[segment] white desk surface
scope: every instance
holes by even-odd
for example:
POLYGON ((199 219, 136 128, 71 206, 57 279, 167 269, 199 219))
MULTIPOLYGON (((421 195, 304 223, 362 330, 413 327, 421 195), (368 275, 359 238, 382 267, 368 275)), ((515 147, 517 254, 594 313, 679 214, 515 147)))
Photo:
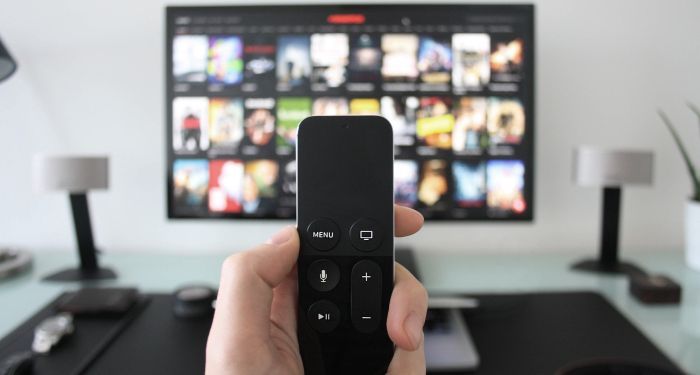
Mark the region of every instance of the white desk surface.
MULTIPOLYGON (((424 283, 430 292, 435 294, 454 293, 481 293, 590 290, 600 292, 661 349, 690 374, 700 374, 700 272, 694 272, 685 266, 680 252, 630 254, 627 258, 651 272, 670 275, 683 286, 682 305, 650 306, 639 303, 628 293, 628 282, 624 277, 592 275, 569 270, 569 265, 582 254, 514 254, 480 255, 457 253, 416 252, 417 261, 424 283)), ((217 286, 221 263, 226 254, 190 255, 150 253, 107 253, 102 258, 102 264, 113 267, 119 274, 118 280, 99 284, 105 286, 134 286, 148 292, 171 292, 180 286, 198 282, 217 286)), ((0 337, 4 335, 63 291, 77 289, 77 284, 40 282, 41 276, 73 264, 76 255, 67 253, 44 253, 36 256, 32 271, 20 276, 0 281, 0 337)))

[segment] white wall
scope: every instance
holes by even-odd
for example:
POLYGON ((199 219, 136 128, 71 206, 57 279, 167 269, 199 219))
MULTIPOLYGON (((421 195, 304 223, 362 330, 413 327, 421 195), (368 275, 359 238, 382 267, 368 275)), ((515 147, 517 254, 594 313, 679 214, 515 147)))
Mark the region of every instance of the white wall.
MULTIPOLYGON (((16 75, 0 86, 0 244, 22 246, 36 250, 71 249, 73 241, 67 198, 59 194, 40 195, 31 191, 30 157, 37 152, 107 153, 112 157, 112 188, 91 196, 93 218, 98 244, 107 251, 230 251, 246 247, 264 239, 280 226, 281 222, 211 221, 167 221, 165 209, 164 116, 164 0, 89 1, 49 1, 25 0, 0 2, 0 35, 21 65, 16 75)), ((430 224, 418 235, 404 242, 423 250, 506 251, 568 251, 592 249, 597 245, 599 214, 599 191, 575 187, 570 181, 571 152, 575 145, 582 144, 653 149, 656 154, 656 182, 653 188, 631 188, 625 191, 622 240, 625 251, 679 249, 682 245, 683 204, 691 186, 677 152, 655 113, 656 107, 666 108, 698 155, 698 124, 683 104, 686 99, 700 104, 700 1, 580 1, 544 0, 536 2, 537 78, 537 154, 535 222, 531 224, 430 224)))

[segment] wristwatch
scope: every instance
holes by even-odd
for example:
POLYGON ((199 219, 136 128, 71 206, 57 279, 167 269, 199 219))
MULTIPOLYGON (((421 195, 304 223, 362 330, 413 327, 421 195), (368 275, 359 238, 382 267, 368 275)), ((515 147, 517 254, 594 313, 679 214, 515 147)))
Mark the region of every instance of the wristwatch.
POLYGON ((42 354, 49 353, 52 347, 59 343, 64 336, 72 334, 74 330, 73 319, 73 315, 66 313, 62 313, 48 318, 43 321, 35 328, 34 335, 34 339, 32 345, 32 349, 35 353, 42 354))

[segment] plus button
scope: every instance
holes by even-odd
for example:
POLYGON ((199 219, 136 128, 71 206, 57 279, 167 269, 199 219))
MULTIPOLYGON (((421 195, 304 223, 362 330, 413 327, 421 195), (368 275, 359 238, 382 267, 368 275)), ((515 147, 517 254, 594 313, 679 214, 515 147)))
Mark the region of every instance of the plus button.
POLYGON ((361 276, 364 280, 366 283, 368 280, 369 279, 373 276, 370 276, 366 271, 365 275, 361 276))

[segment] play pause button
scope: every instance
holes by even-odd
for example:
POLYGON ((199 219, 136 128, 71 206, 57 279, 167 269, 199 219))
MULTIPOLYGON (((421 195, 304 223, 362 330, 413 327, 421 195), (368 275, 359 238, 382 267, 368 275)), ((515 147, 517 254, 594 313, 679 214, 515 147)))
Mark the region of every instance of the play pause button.
POLYGON ((328 300, 321 300, 311 305, 308 311, 307 316, 309 323, 315 330, 321 333, 326 333, 330 332, 336 328, 340 321, 340 312, 337 306, 328 300))

